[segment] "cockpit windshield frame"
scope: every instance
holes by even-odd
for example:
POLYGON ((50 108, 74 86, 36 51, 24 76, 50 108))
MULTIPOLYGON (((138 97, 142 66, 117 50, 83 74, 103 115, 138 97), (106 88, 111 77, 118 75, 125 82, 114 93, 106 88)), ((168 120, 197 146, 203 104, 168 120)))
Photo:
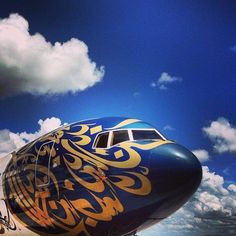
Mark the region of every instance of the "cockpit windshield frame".
MULTIPOLYGON (((114 136, 113 133, 117 131, 128 131, 129 138, 130 139, 123 142, 130 141, 135 141, 133 137, 133 135, 132 130, 155 131, 164 141, 167 140, 157 129, 153 128, 124 128, 122 129, 108 130, 98 133, 95 138, 92 147, 94 149, 110 149, 111 147, 118 146, 121 142, 114 145, 112 145, 112 141, 114 136), (98 141, 98 137, 103 134, 106 134, 104 133, 108 133, 108 137, 107 146, 106 148, 100 147, 96 147, 98 141)), ((146 140, 148 140, 147 138, 146 140)))

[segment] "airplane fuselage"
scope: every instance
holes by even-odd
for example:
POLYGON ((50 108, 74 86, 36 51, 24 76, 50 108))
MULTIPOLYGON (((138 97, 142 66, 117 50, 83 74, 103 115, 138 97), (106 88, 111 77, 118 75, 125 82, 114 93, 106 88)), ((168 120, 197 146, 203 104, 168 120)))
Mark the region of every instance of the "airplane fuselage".
POLYGON ((78 235, 115 236, 135 233, 152 225, 167 217, 182 206, 196 190, 200 183, 202 175, 201 165, 195 156, 184 147, 168 140, 151 125, 140 120, 115 117, 83 121, 61 127, 26 145, 16 152, 11 153, 7 157, 0 159, 1 171, 0 234, 47 235, 78 235))

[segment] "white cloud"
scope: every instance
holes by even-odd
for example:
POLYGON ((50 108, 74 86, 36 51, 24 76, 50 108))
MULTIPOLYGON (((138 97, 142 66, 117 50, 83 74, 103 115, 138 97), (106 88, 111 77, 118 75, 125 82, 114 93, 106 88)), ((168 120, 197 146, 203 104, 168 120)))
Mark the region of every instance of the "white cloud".
POLYGON ((16 147, 16 143, 15 145, 14 139, 12 139, 10 131, 6 129, 2 130, 0 130, 0 156, 2 156, 8 153, 10 149, 11 150, 14 150, 16 147))
POLYGON ((61 126, 61 120, 59 118, 51 117, 53 118, 48 118, 44 120, 40 119, 38 122, 38 124, 40 127, 40 129, 34 133, 31 133, 23 132, 19 134, 20 138, 21 138, 27 141, 31 141, 57 128, 61 126))
POLYGON ((41 34, 37 33, 32 36, 29 32, 29 25, 26 19, 18 14, 11 14, 8 18, 0 19, 0 92, 0 96, 11 95, 21 93, 27 93, 39 95, 42 94, 59 94, 69 92, 73 93, 84 90, 89 87, 102 80, 104 73, 104 67, 98 68, 95 62, 92 62, 88 55, 88 48, 85 43, 73 37, 68 41, 63 43, 57 42, 54 45, 47 41, 41 34))
POLYGON ((219 118, 215 121, 212 121, 209 127, 204 127, 203 130, 209 138, 213 141, 215 150, 220 153, 227 152, 236 152, 236 128, 235 128, 231 125, 227 119, 223 118, 219 118))
POLYGON ((207 151, 203 149, 196 149, 198 150, 194 150, 192 151, 196 157, 201 161, 199 162, 204 162, 208 160, 209 160, 209 155, 208 151, 207 151))
POLYGON ((224 185, 225 183, 223 177, 210 171, 208 167, 204 165, 203 170, 203 180, 198 190, 189 202, 186 204, 178 211, 170 217, 160 223, 145 231, 139 233, 139 236, 154 236, 158 235, 179 236, 186 236, 190 235, 195 236, 214 235, 235 236, 236 228, 235 222, 236 220, 236 185, 229 185, 228 190, 224 185))
POLYGON ((236 193, 236 185, 232 184, 231 183, 228 187, 228 191, 229 190, 233 192, 236 193))
POLYGON ((40 119, 38 122, 39 126, 40 126, 39 130, 33 133, 22 132, 20 133, 14 133, 9 130, 5 129, 4 130, 0 130, 0 157, 5 155, 16 149, 18 149, 25 145, 27 143, 34 140, 39 137, 61 126, 61 120, 57 118, 53 117, 52 118, 48 118, 44 120, 40 119))
POLYGON ((182 81, 182 78, 177 77, 173 76, 170 76, 168 73, 164 72, 163 72, 158 80, 158 83, 161 84, 165 84, 172 83, 176 81, 182 81))
POLYGON ((172 76, 165 72, 163 72, 159 78, 157 82, 153 82, 149 85, 152 87, 159 87, 159 89, 163 90, 167 90, 168 88, 167 89, 167 84, 173 83, 176 82, 181 82, 182 80, 182 78, 174 76, 172 76))

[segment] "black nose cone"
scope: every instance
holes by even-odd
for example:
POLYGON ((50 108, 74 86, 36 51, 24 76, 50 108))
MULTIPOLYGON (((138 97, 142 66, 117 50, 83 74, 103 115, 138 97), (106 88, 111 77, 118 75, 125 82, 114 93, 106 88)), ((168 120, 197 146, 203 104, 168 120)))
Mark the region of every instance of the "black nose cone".
POLYGON ((150 156, 150 176, 152 183, 152 189, 153 195, 157 204, 157 215, 154 217, 162 218, 166 217, 175 211, 183 205, 191 196, 197 189, 201 181, 202 177, 202 168, 200 163, 193 153, 188 150, 182 146, 174 143, 164 144, 165 145, 160 146, 153 150, 150 156))

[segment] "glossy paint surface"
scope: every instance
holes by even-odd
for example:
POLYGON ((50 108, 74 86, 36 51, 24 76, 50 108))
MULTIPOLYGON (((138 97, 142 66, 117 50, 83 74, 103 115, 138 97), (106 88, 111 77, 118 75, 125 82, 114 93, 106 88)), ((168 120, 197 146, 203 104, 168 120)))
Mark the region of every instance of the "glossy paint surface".
POLYGON ((202 173, 201 166, 196 157, 185 148, 166 139, 130 141, 123 142, 106 149, 94 148, 94 140, 100 132, 124 129, 154 129, 151 125, 136 119, 113 117, 83 121, 62 127, 42 137, 27 145, 14 154, 3 176, 3 185, 6 202, 9 209, 15 218, 33 232, 44 235, 122 235, 140 230, 153 224, 168 216, 182 206, 196 190, 201 181, 202 173))

